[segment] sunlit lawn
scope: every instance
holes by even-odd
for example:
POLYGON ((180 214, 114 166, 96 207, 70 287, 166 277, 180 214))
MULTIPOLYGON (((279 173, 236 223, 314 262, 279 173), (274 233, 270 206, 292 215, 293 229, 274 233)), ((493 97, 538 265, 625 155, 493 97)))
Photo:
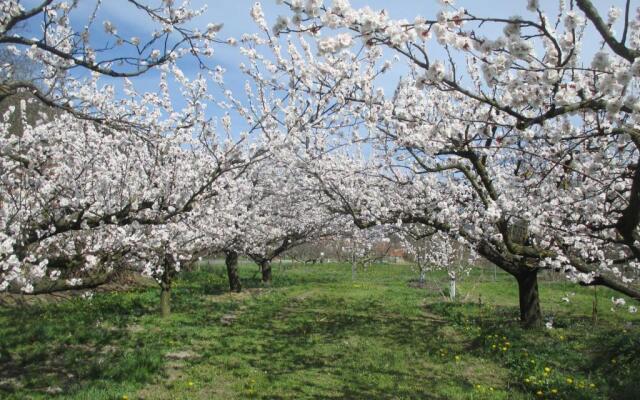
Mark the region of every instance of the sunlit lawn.
POLYGON ((273 287, 261 289, 254 264, 241 267, 245 293, 228 295, 223 266, 203 266, 199 272, 184 273, 173 293, 173 315, 165 321, 158 316, 158 291, 153 286, 126 293, 97 294, 90 300, 80 298, 43 305, 0 308, 0 398, 147 399, 490 399, 560 398, 569 399, 636 399, 640 392, 640 318, 623 309, 611 310, 611 292, 598 288, 598 325, 592 325, 593 290, 564 282, 540 282, 544 316, 553 319, 554 328, 530 332, 518 329, 516 281, 499 273, 496 282, 490 269, 466 278, 459 284, 459 302, 446 301, 438 289, 447 287, 443 275, 431 277, 425 289, 415 287, 415 272, 409 266, 381 265, 360 271, 353 282, 349 265, 275 266, 273 287), (569 304, 561 300, 568 294, 569 304))

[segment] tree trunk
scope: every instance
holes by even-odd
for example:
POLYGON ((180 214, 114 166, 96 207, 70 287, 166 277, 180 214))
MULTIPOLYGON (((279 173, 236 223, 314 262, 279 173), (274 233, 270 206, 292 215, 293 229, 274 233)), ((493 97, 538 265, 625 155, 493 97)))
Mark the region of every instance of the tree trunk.
POLYGON ((420 268, 419 283, 420 287, 422 287, 425 285, 426 277, 426 268, 425 268, 421 265, 418 267, 420 268))
POLYGON ((455 272, 453 273, 450 272, 449 274, 450 280, 450 291, 449 289, 450 299, 451 301, 455 301, 456 297, 456 277, 455 272))
POLYGON ((597 309, 597 286, 594 286, 594 297, 592 305, 592 323, 594 326, 597 325, 598 320, 597 309))
POLYGON ((161 284, 160 302, 161 310, 161 315, 164 319, 170 315, 170 307, 171 287, 169 283, 169 285, 161 284))
POLYGON ((171 285, 172 284, 171 279, 169 268, 166 264, 165 269, 161 278, 160 287, 161 287, 160 298, 160 302, 161 314, 162 318, 167 318, 170 314, 171 285))
POLYGON ((231 291, 240 292, 241 290, 241 285, 238 273, 238 253, 234 251, 227 251, 225 260, 227 268, 230 289, 231 291))
POLYGON ((483 241, 479 245, 478 249, 480 254, 506 272, 515 277, 518 283, 519 293, 520 317, 523 327, 528 328, 534 328, 542 325, 542 314, 540 306, 537 279, 538 270, 516 262, 516 260, 512 260, 506 259, 505 254, 498 251, 487 242, 483 241))
POLYGON ((262 276, 262 283, 266 285, 270 285, 272 280, 272 271, 271 262, 268 260, 262 260, 260 264, 262 276))
POLYGON ((538 270, 528 270, 520 273, 516 278, 518 282, 519 292, 520 318, 523 327, 528 328, 534 328, 542 326, 542 314, 539 299, 539 294, 537 278, 538 270))

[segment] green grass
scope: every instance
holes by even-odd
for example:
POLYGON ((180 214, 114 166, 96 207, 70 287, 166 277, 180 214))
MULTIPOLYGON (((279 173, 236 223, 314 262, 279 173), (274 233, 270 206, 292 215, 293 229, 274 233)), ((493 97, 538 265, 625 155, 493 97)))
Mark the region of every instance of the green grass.
POLYGON ((409 266, 379 265, 360 272, 354 282, 348 265, 327 264, 311 266, 275 267, 272 288, 260 288, 254 264, 241 266, 241 274, 246 290, 240 294, 227 294, 225 272, 221 266, 204 266, 200 271, 184 273, 177 282, 172 296, 172 317, 162 320, 158 314, 159 291, 151 287, 124 293, 96 294, 91 300, 77 299, 42 305, 0 308, 0 398, 131 399, 521 399, 538 398, 577 399, 636 399, 640 390, 640 319, 624 310, 611 311, 611 292, 599 288, 599 324, 591 324, 593 290, 562 282, 541 281, 544 317, 553 318, 555 329, 524 332, 518 325, 516 281, 501 273, 495 281, 489 270, 464 278, 459 285, 459 302, 446 301, 436 288, 447 286, 443 274, 435 275, 425 289, 411 284, 416 274, 409 266), (575 291, 568 305, 560 298, 575 291))

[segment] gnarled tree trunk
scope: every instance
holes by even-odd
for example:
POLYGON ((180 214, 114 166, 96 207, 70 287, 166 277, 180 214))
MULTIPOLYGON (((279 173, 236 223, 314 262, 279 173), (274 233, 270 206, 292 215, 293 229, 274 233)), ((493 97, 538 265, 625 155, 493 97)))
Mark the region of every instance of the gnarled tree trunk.
POLYGON ((260 263, 261 272, 262 276, 262 283, 268 285, 270 285, 272 280, 272 271, 271 262, 268 260, 262 260, 260 263))
POLYGON ((241 292, 241 285, 238 272, 238 253, 235 251, 227 251, 225 261, 228 275, 230 290, 236 292, 241 292))
POLYGON ((482 242, 479 247, 479 253, 498 267, 516 278, 518 283, 519 293, 520 321, 524 328, 535 328, 542 325, 542 313, 540 305, 538 286, 537 280, 538 270, 520 262, 514 259, 509 259, 505 253, 499 252, 487 242, 482 242))
POLYGON ((532 269, 521 271, 516 277, 518 283, 519 293, 520 317, 522 325, 526 328, 534 328, 542 326, 542 315, 539 298, 538 282, 537 278, 538 274, 538 270, 532 269))

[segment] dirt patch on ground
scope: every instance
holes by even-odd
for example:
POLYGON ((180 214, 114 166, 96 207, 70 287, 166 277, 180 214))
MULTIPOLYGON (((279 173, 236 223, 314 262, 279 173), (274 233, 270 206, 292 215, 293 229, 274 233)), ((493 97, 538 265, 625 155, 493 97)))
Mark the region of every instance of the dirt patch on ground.
POLYGON ((172 352, 166 354, 165 357, 170 360, 184 360, 195 359, 200 358, 200 355, 190 350, 184 350, 180 351, 172 352))
POLYGON ((163 378, 139 390, 133 398, 149 400, 199 399, 222 399, 233 398, 236 394, 230 385, 229 381, 220 377, 216 370, 205 364, 206 378, 203 382, 202 366, 196 366, 191 362, 202 359, 201 355, 191 350, 179 350, 165 354, 166 360, 163 378))
POLYGON ((247 288, 249 289, 244 289, 239 293, 233 292, 229 292, 221 294, 216 294, 206 295, 205 297, 207 301, 215 303, 234 301, 240 302, 249 299, 258 297, 270 289, 264 288, 247 288))

